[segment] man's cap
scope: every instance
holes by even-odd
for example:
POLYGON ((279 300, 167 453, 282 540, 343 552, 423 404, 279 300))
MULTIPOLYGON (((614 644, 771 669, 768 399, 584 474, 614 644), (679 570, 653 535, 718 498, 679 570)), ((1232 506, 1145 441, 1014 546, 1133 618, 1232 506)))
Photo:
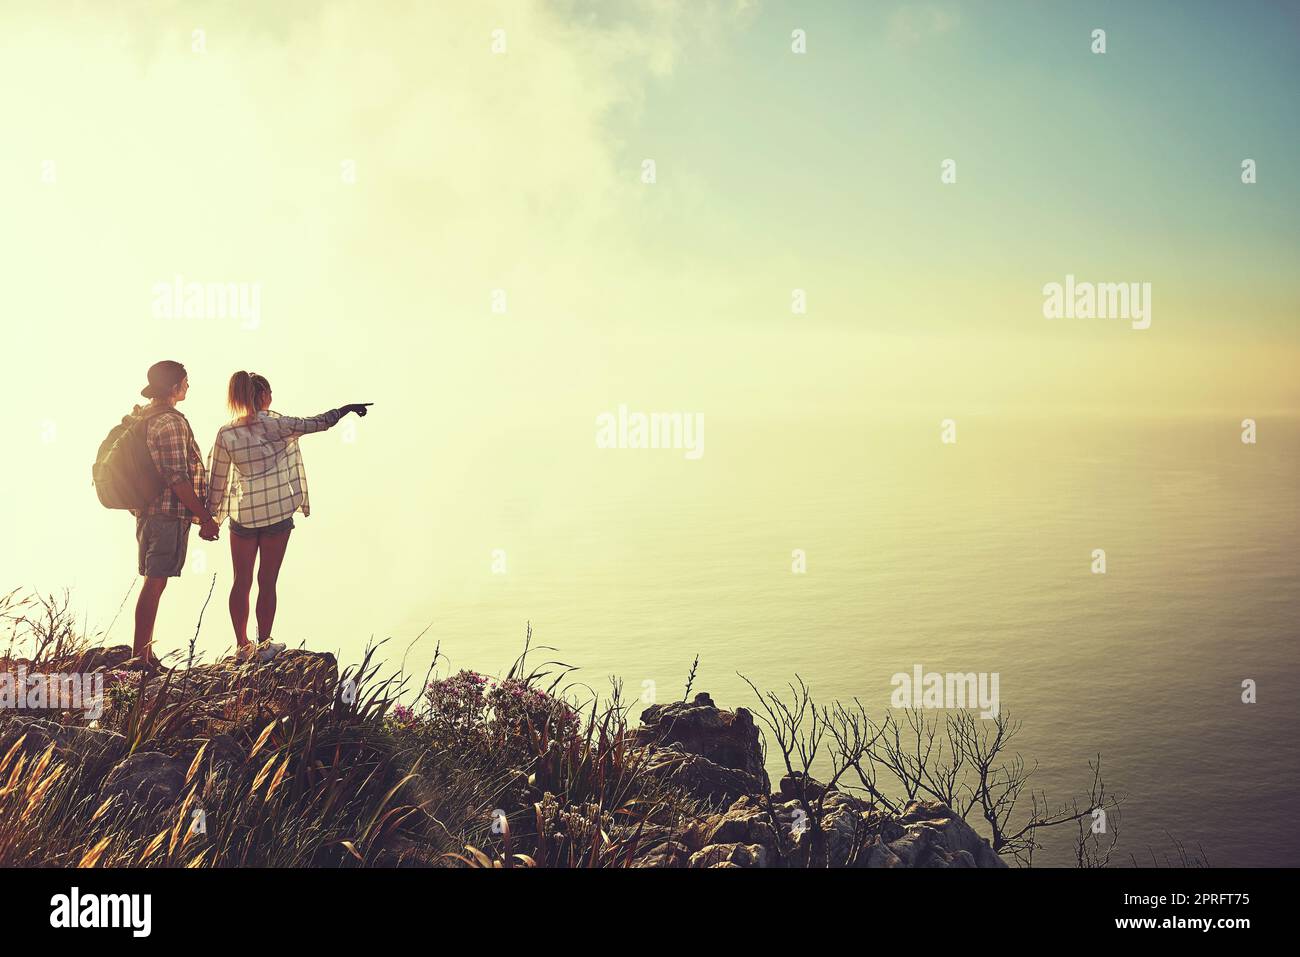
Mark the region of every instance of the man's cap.
POLYGON ((152 365, 147 372, 148 385, 141 390, 141 395, 146 398, 162 398, 170 396, 172 391, 187 375, 185 368, 181 363, 170 360, 163 360, 152 365))

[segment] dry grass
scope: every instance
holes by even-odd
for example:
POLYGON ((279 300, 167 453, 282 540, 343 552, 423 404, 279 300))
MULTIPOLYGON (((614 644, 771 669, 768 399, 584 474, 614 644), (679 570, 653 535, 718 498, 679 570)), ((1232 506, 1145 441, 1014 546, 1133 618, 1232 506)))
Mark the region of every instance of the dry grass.
MULTIPOLYGON (((627 745, 626 713, 617 684, 607 699, 581 702, 575 686, 559 687, 570 668, 551 661, 529 669, 530 635, 523 653, 498 685, 524 697, 534 711, 508 709, 511 698, 499 696, 470 723, 448 721, 425 695, 416 711, 397 707, 408 680, 402 675, 381 677, 373 646, 355 670, 310 669, 300 688, 268 688, 258 680, 272 670, 216 668, 224 711, 213 713, 214 686, 201 667, 147 684, 143 673, 109 683, 109 706, 95 727, 77 712, 42 712, 44 723, 28 727, 35 714, 0 718, 0 866, 169 867, 258 866, 627 866, 639 846, 645 822, 678 822, 693 806, 646 774, 640 756, 627 745), (189 760, 178 799, 156 808, 104 795, 107 773, 124 758, 155 751, 189 760)), ((0 669, 24 662, 30 670, 68 670, 96 642, 77 628, 66 599, 17 597, 0 596, 0 625, 10 633, 0 669)))

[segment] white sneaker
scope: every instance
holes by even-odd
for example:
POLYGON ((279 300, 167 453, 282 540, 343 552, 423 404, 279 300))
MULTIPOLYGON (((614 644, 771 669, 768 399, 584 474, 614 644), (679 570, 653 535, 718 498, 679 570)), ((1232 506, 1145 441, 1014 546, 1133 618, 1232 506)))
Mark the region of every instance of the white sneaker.
POLYGON ((284 643, 276 642, 267 640, 260 643, 257 652, 259 661, 264 663, 269 661, 281 652, 285 650, 286 646, 284 643))

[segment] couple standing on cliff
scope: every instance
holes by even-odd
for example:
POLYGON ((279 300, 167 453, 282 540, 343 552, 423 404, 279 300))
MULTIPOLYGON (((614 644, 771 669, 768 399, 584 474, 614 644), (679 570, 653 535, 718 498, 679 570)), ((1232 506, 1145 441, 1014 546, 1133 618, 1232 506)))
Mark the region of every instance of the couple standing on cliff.
POLYGON ((148 369, 148 385, 140 391, 150 404, 136 407, 133 414, 143 419, 144 440, 163 487, 160 495, 144 507, 135 509, 139 573, 145 579, 135 609, 134 656, 154 667, 162 666, 152 650, 153 629, 161 596, 169 578, 182 574, 191 525, 198 524, 200 538, 216 542, 223 519, 230 517, 230 545, 234 579, 229 598, 229 610, 237 644, 238 660, 267 659, 285 647, 271 639, 276 607, 276 585, 296 513, 310 514, 306 474, 297 440, 300 436, 329 429, 350 412, 365 417, 369 403, 350 404, 307 418, 285 416, 271 410, 272 390, 266 377, 241 370, 230 377, 226 399, 233 419, 218 430, 206 469, 187 419, 175 406, 187 397, 189 385, 186 369, 180 362, 160 361, 148 369), (256 604, 257 644, 247 636, 249 603, 255 565, 259 591, 256 604))

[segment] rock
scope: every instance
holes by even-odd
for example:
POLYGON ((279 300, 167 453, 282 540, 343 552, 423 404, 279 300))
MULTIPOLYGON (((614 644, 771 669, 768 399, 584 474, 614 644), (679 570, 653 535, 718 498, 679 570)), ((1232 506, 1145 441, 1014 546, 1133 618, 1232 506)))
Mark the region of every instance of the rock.
MULTIPOLYGON (((810 802, 817 800, 827 793, 827 786, 808 776, 798 771, 784 775, 779 782, 779 799, 783 801, 797 800, 801 795, 801 788, 804 792, 802 796, 810 802)), ((832 786, 831 793, 836 793, 832 786)))
POLYGON ((41 654, 40 664, 36 664, 29 658, 23 657, 11 658, 0 654, 0 668, 11 671, 22 667, 32 674, 92 674, 96 672, 135 667, 145 668, 144 663, 133 657, 133 649, 127 645, 89 647, 76 652, 59 654, 48 658, 41 654))
POLYGON ((904 866, 902 860, 886 845, 878 841, 868 851, 865 867, 870 868, 895 868, 904 866))
MULTIPOLYGON (((692 844, 691 825, 685 828, 638 822, 633 824, 616 824, 610 834, 614 840, 629 843, 636 839, 638 848, 638 855, 655 846, 666 841, 678 841, 688 845, 692 844)), ((705 843, 696 837, 694 851, 705 843)), ((699 830, 699 822, 691 822, 699 830)))
POLYGON ((929 852, 933 841, 933 831, 926 829, 910 830, 902 837, 887 845, 890 851, 897 856, 905 867, 920 867, 929 856, 929 852))
POLYGON ((61 757, 74 759, 81 764, 84 775, 91 779, 97 779, 107 772, 124 752, 127 745, 125 735, 106 729, 97 729, 78 726, 62 727, 62 733, 56 737, 58 751, 61 757))
POLYGON ((130 645, 122 645, 90 648, 78 656, 65 667, 57 669, 62 672, 92 673, 102 670, 106 671, 121 668, 124 664, 133 659, 133 651, 130 645))
POLYGON ((26 754, 29 759, 37 757, 51 744, 57 744, 57 738, 62 734, 62 727, 56 723, 41 719, 30 720, 23 716, 13 716, 5 725, 0 735, 0 759, 22 738, 21 753, 26 754))
POLYGON ((49 720, 13 716, 0 730, 0 758, 21 738, 25 738, 21 749, 31 761, 53 743, 55 747, 55 757, 63 760, 72 759, 83 767, 83 773, 97 779, 117 760, 125 746, 125 736, 112 731, 73 725, 65 726, 49 720))
POLYGON ((725 866, 748 868, 759 868, 767 866, 767 851, 761 846, 736 843, 709 845, 689 857, 688 868, 707 868, 725 866))
MULTIPOLYGON (((178 668, 165 668, 147 677, 143 688, 144 705, 149 706, 164 692, 170 702, 180 699, 182 690, 193 706, 187 710, 185 726, 174 729, 182 737, 206 738, 240 729, 256 734, 270 721, 297 710, 332 704, 338 689, 338 666, 333 654, 288 648, 266 662, 240 662, 230 659, 185 669, 183 660, 178 668)), ((132 657, 129 645, 90 648, 43 664, 39 670, 41 674, 143 671, 146 663, 132 657)), ((132 689, 138 687, 140 677, 137 673, 126 680, 132 689)), ((13 666, 31 665, 26 659, 14 659, 13 666)), ((108 678, 105 691, 119 683, 115 678, 108 678)))
POLYGON ((166 753, 177 758, 184 763, 187 770, 200 750, 205 744, 203 763, 206 768, 209 764, 217 768, 226 768, 242 762, 248 752, 230 734, 217 734, 206 738, 192 738, 176 741, 167 748, 166 753))
POLYGON ((642 725, 633 731, 634 744, 663 747, 676 744, 686 753, 700 755, 716 766, 738 770, 767 781, 758 729, 750 712, 742 707, 730 712, 718 709, 706 693, 699 693, 691 703, 677 702, 649 707, 641 715, 642 725))
POLYGON ((866 848, 885 832, 892 838, 901 837, 906 831, 868 801, 837 790, 796 772, 781 779, 779 793, 771 795, 777 829, 791 838, 787 845, 791 859, 801 866, 830 867, 866 867, 866 848), (813 841, 817 834, 813 829, 816 820, 820 820, 820 841, 813 841), (806 802, 797 797, 801 788, 807 795, 806 802))
POLYGON ((948 806, 939 802, 912 801, 907 805, 898 820, 913 835, 925 834, 926 847, 933 850, 932 856, 948 862, 964 860, 963 854, 974 862, 974 866, 988 868, 1004 868, 1008 866, 986 840, 948 806))
POLYGON ((879 808, 871 802, 844 792, 821 789, 810 778, 810 791, 820 790, 824 797, 803 803, 797 800, 777 801, 774 794, 770 811, 762 799, 748 797, 738 800, 724 813, 704 818, 706 845, 738 843, 762 845, 767 849, 769 866, 905 868, 942 867, 1006 867, 979 834, 944 805, 933 802, 912 802, 897 816, 879 808), (819 818, 820 831, 813 830, 819 818))
POLYGON ((159 752, 138 752, 126 758, 110 771, 101 790, 101 801, 113 796, 119 796, 126 802, 142 806, 150 806, 171 804, 178 798, 183 788, 186 768, 180 760, 159 752))
POLYGON ((1007 866, 978 833, 947 806, 936 802, 912 802, 897 816, 861 799, 842 792, 828 791, 820 804, 820 843, 813 842, 818 802, 810 801, 812 816, 799 801, 773 802, 769 810, 764 798, 741 797, 725 811, 701 819, 702 848, 690 857, 690 867, 737 866, 785 866, 893 868, 1001 868, 1007 866), (761 859, 748 857, 739 848, 761 849, 761 859))
POLYGON ((844 867, 857 862, 856 858, 866 836, 866 829, 860 813, 847 803, 823 809, 822 828, 826 857, 826 867, 844 867))
POLYGON ((731 713, 717 708, 707 693, 700 693, 691 701, 649 706, 641 715, 642 725, 632 731, 632 746, 645 749, 649 757, 649 769, 681 787, 693 796, 714 806, 727 806, 743 795, 766 793, 768 783, 758 731, 750 712, 742 707, 731 713))
POLYGON ((743 771, 717 765, 701 755, 685 752, 676 744, 671 747, 650 750, 646 767, 647 771, 675 784, 696 798, 715 806, 728 806, 741 796, 763 792, 766 788, 766 780, 743 771))
POLYGON ((271 721, 301 709, 317 708, 330 705, 337 694, 338 670, 333 654, 288 648, 268 662, 237 662, 231 659, 176 672, 163 671, 149 679, 143 693, 147 705, 164 692, 169 700, 178 700, 182 692, 195 703, 186 714, 187 724, 177 732, 184 736, 207 738, 240 730, 256 736, 271 721))
POLYGON ((716 845, 737 844, 762 847, 769 862, 781 861, 781 843, 777 831, 777 826, 768 812, 743 798, 724 813, 707 818, 704 823, 704 845, 716 845))
POLYGON ((907 832, 893 815, 885 811, 877 809, 873 809, 862 814, 862 818, 866 832, 870 837, 868 844, 878 839, 881 843, 887 844, 903 836, 907 832))
POLYGON ((678 841, 669 840, 659 844, 636 858, 631 866, 635 868, 687 868, 691 855, 690 849, 684 844, 678 841))
POLYGON ((861 850, 874 836, 869 814, 861 811, 850 801, 834 803, 826 802, 820 808, 820 842, 814 842, 818 802, 810 802, 812 814, 807 813, 799 801, 791 801, 782 805, 777 817, 788 827, 792 837, 791 857, 799 866, 828 867, 864 866, 866 862, 861 850))

